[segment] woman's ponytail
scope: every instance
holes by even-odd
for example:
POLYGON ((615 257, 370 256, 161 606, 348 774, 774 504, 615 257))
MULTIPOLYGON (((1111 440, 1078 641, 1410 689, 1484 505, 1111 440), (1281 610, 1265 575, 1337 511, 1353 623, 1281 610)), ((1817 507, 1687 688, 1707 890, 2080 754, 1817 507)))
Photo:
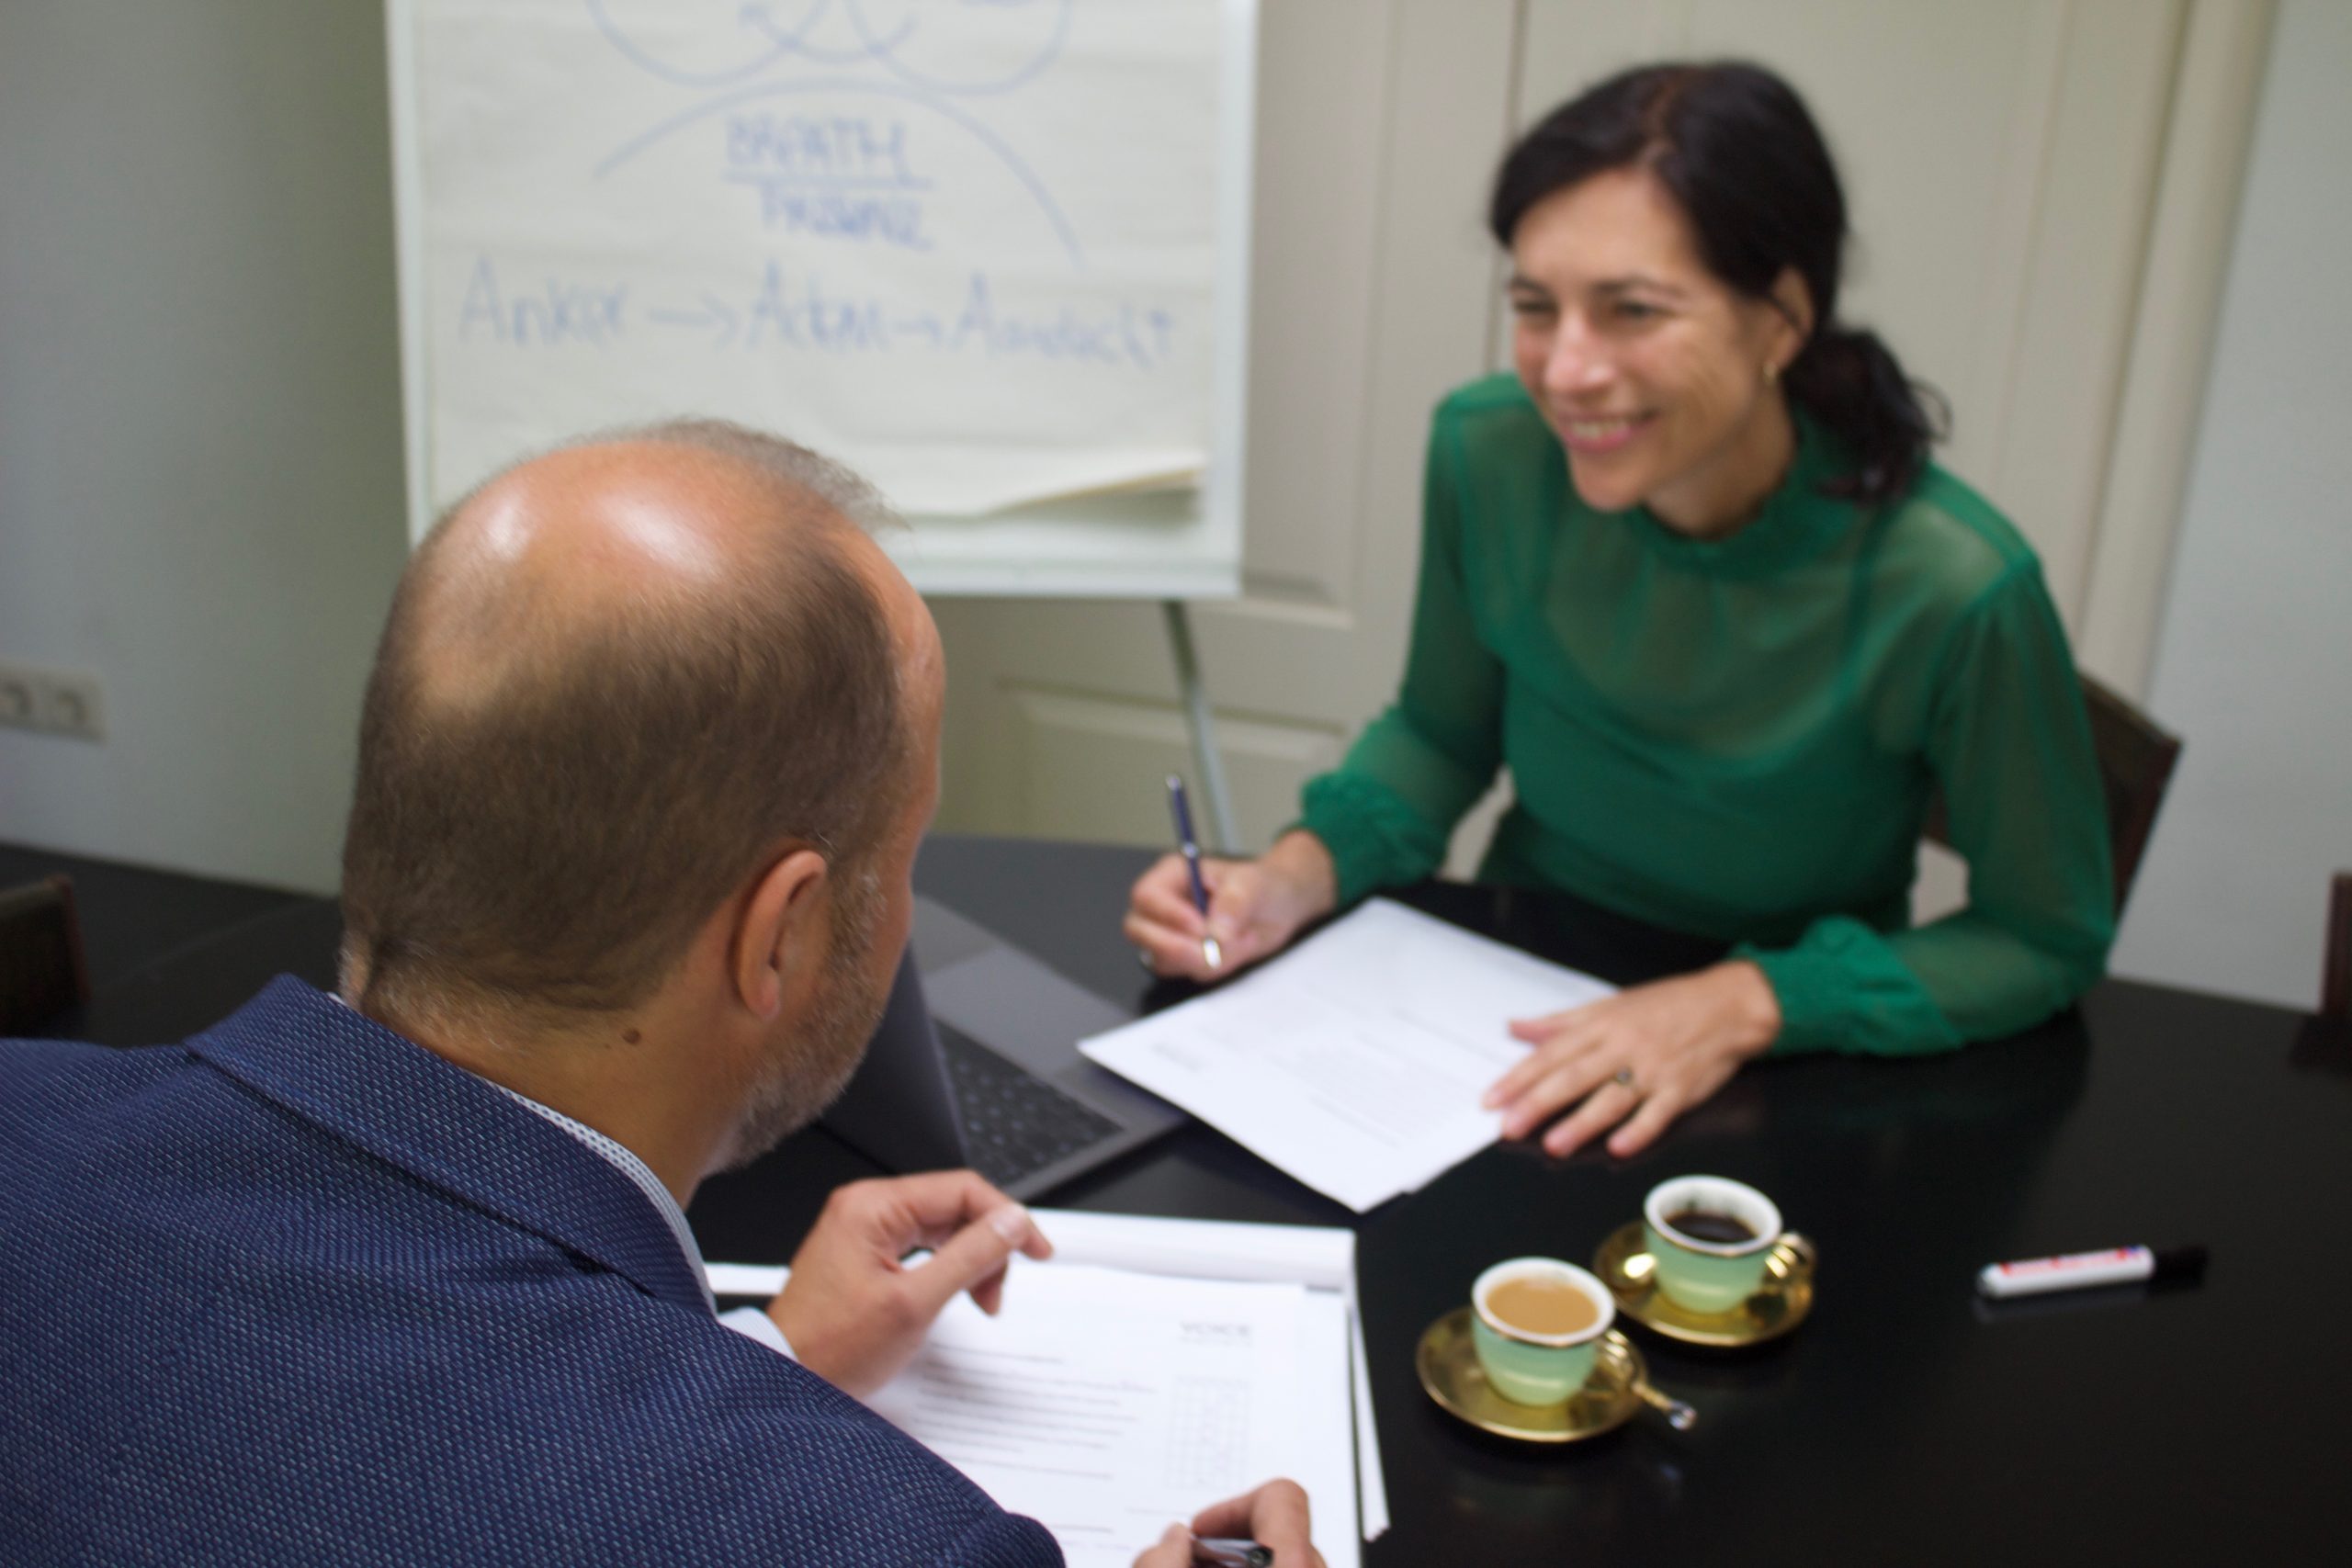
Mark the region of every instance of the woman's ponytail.
POLYGON ((1822 486, 1826 493, 1869 504, 1885 503, 1908 491, 1927 464, 1928 444, 1944 437, 1950 415, 1942 398, 1930 388, 1909 379, 1890 350, 1871 332, 1829 325, 1816 331, 1782 377, 1789 400, 1826 429, 1855 460, 1853 468, 1822 486))

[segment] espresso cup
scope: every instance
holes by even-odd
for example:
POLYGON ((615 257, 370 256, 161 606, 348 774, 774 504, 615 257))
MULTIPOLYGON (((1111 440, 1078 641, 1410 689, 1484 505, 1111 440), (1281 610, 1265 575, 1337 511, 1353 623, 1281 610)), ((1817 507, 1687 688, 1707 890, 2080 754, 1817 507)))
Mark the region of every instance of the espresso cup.
POLYGON ((1760 1287, 1769 1258, 1784 1235, 1778 1207, 1761 1192, 1742 1183, 1713 1176, 1694 1175, 1674 1179, 1654 1187, 1644 1202, 1644 1235, 1657 1288, 1677 1304, 1695 1313, 1714 1314, 1733 1310, 1760 1287), (1734 1224, 1749 1233, 1743 1240, 1729 1235, 1734 1224), (1673 1223, 1680 1215, 1687 1226, 1715 1234, 1696 1234, 1673 1223), (1702 1226, 1687 1217, 1694 1214, 1717 1223, 1702 1226))
POLYGON ((1557 1259, 1531 1257, 1506 1260, 1483 1271, 1472 1287, 1473 1342, 1476 1356, 1490 1387, 1506 1399, 1521 1404, 1544 1405, 1564 1402, 1582 1387, 1593 1368, 1599 1341, 1613 1323, 1615 1302, 1600 1280, 1581 1268, 1557 1259), (1496 1311, 1495 1296, 1500 1291, 1508 1306, 1512 1295, 1504 1288, 1521 1280, 1574 1292, 1583 1305, 1572 1314, 1590 1320, 1547 1331, 1496 1311))

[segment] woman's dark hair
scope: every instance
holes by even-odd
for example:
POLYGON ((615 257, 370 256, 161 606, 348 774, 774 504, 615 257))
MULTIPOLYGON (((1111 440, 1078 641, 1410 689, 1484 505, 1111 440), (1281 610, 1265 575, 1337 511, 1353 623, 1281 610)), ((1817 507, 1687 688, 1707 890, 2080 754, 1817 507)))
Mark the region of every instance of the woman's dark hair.
POLYGON ((1553 111, 1513 147, 1498 171, 1489 209, 1489 228, 1507 248, 1523 217, 1540 199, 1602 172, 1631 167, 1645 169, 1672 196, 1692 226, 1702 260, 1713 275, 1739 293, 1768 301, 1784 268, 1794 268, 1809 292, 1815 317, 1814 331, 1782 378, 1789 397, 1839 440, 1858 463, 1853 472, 1824 484, 1825 491, 1871 504, 1905 491, 1925 466, 1928 445, 1943 434, 1946 409, 1938 393, 1909 379, 1890 351, 1870 332, 1845 327, 1835 320, 1848 210, 1829 150, 1800 97, 1775 74, 1751 63, 1654 64, 1612 76, 1553 111))

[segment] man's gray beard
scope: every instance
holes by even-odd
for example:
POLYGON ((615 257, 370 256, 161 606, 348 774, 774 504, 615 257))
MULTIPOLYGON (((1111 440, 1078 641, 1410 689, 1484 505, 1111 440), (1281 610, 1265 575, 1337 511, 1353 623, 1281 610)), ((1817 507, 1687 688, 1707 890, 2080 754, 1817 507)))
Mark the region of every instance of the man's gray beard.
POLYGON ((841 877, 833 915, 833 969, 813 1008, 805 1030, 771 1066, 745 1108, 721 1169, 738 1169, 766 1154, 786 1136, 817 1119, 847 1088, 887 1006, 891 974, 885 972, 877 987, 867 967, 885 905, 877 870, 869 867, 841 877))

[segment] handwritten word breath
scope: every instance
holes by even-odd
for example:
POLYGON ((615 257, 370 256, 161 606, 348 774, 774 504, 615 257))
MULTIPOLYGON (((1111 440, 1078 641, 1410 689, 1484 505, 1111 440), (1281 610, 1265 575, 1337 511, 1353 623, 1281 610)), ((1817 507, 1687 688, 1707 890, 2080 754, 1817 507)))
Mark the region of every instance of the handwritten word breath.
POLYGON ((771 231, 810 237, 877 242, 914 251, 931 251, 924 196, 934 182, 917 174, 910 162, 910 128, 900 119, 879 120, 857 115, 809 116, 740 112, 726 120, 724 178, 756 189, 763 223, 771 231))

